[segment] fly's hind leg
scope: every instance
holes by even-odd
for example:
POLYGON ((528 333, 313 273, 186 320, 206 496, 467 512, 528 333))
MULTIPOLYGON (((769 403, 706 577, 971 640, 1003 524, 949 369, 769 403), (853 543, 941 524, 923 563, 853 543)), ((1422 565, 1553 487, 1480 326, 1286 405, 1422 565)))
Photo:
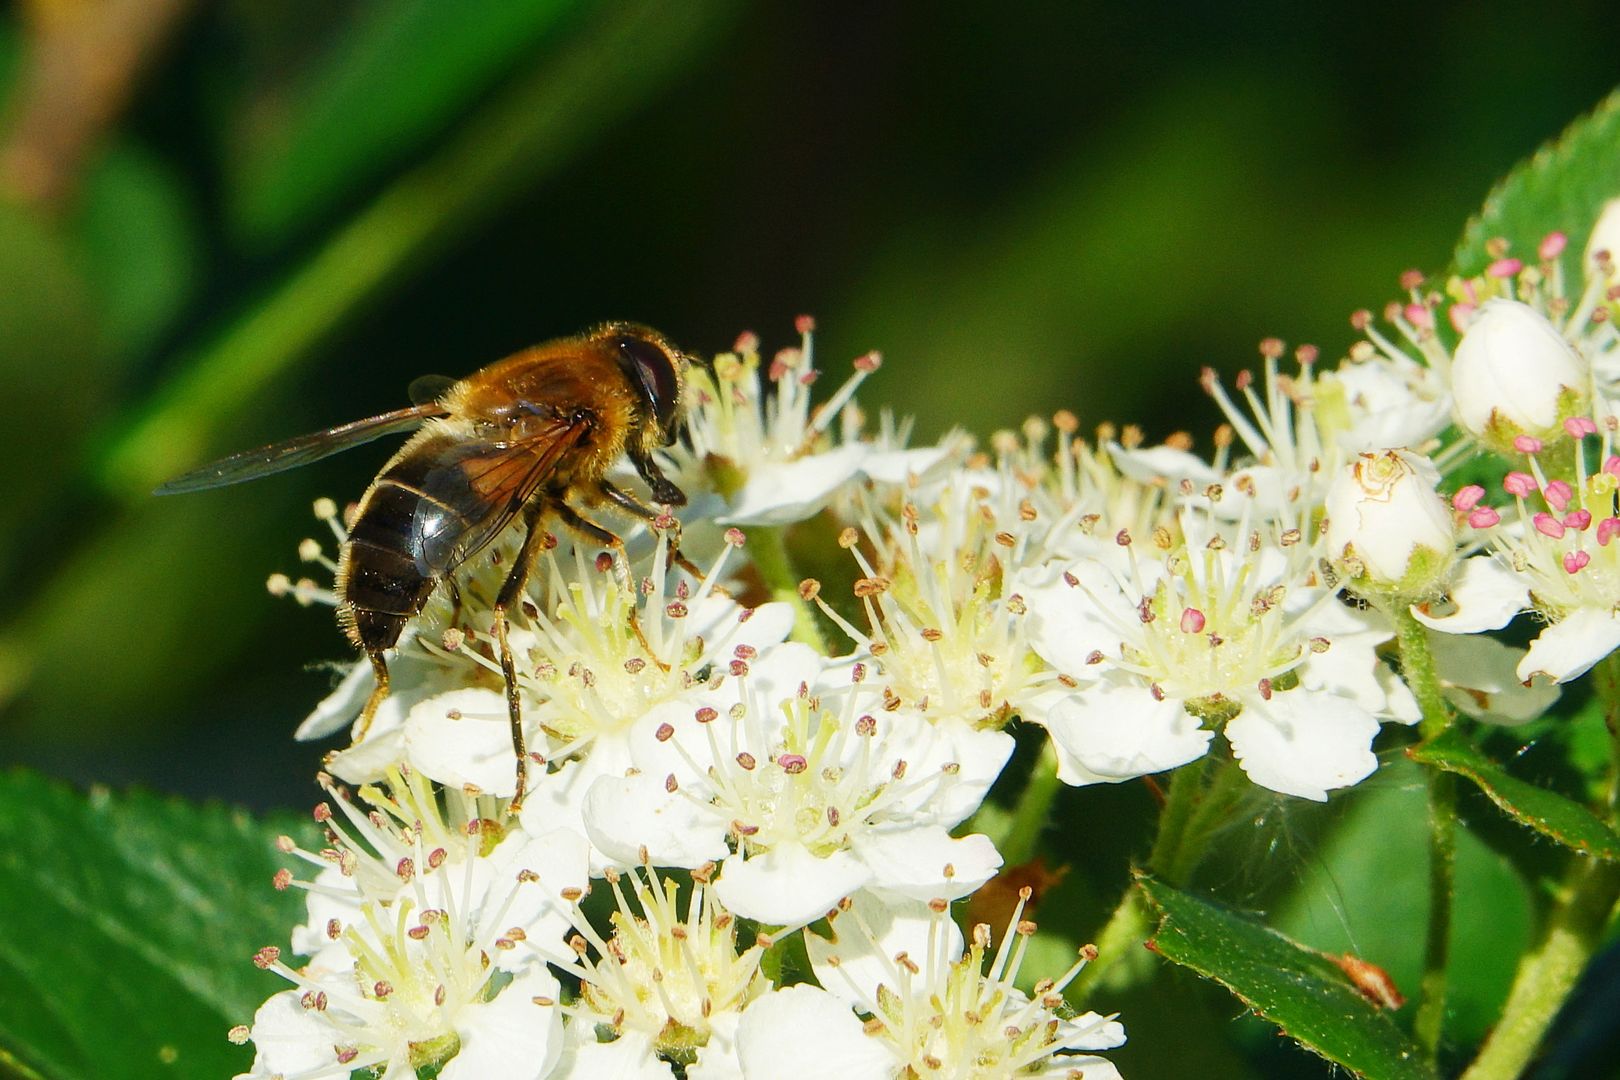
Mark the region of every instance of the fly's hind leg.
POLYGON ((368 698, 361 712, 352 742, 357 744, 364 740, 374 719, 376 712, 389 693, 390 687, 389 672, 381 650, 375 651, 367 650, 367 655, 373 669, 376 684, 368 698))
POLYGON ((669 671, 669 665, 661 659, 646 637, 639 620, 639 593, 630 570, 622 538, 603 527, 583 517, 571 507, 560 501, 550 506, 563 524, 577 533, 604 546, 610 550, 618 576, 631 597, 629 618, 632 631, 649 658, 662 670, 669 671))
POLYGON ((529 756, 522 727, 520 695, 515 664, 509 643, 507 610, 520 602, 535 559, 545 546, 544 533, 538 526, 545 504, 537 499, 525 513, 526 534, 510 570, 499 592, 493 609, 495 633, 504 683, 513 748, 516 761, 516 790, 509 807, 512 813, 520 812, 527 788, 529 756))

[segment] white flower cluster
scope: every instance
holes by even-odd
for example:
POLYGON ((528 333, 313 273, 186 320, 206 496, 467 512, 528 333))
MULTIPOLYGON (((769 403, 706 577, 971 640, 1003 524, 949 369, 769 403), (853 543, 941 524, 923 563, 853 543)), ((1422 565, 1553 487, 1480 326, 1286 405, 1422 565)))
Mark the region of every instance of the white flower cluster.
MULTIPOLYGON (((320 869, 306 881, 310 919, 291 938, 299 969, 268 949, 259 960, 294 983, 237 1033, 258 1047, 253 1077, 336 1077, 364 1068, 454 1076, 917 1077, 1116 1076, 1095 1053, 1124 1041, 1117 1022, 1066 1006, 1062 992, 1089 954, 1058 979, 1020 984, 1023 904, 998 944, 982 926, 963 939, 950 907, 995 876, 1003 862, 991 838, 964 828, 1010 760, 1016 720, 1044 728, 1066 783, 1122 782, 1228 753, 1257 786, 1317 801, 1372 774, 1380 725, 1421 719, 1389 643, 1427 634, 1433 681, 1459 712, 1493 723, 1524 723, 1620 643, 1620 371, 1617 208, 1603 217, 1567 292, 1565 239, 1550 235, 1528 263, 1502 250, 1481 276, 1433 287, 1412 273, 1381 319, 1352 317, 1363 338, 1332 367, 1311 348, 1262 342, 1260 373, 1202 382, 1228 419, 1202 456, 1183 433, 1150 447, 1140 431, 1103 426, 1087 441, 1070 413, 993 435, 982 449, 955 432, 932 447, 908 448, 908 426, 886 417, 868 434, 853 392, 879 362, 874 353, 818 408, 808 319, 801 346, 764 361, 752 334, 691 379, 685 435, 665 465, 691 497, 678 567, 654 535, 629 536, 635 574, 565 541, 548 543, 509 636, 532 762, 530 791, 518 813, 503 681, 489 611, 516 538, 478 558, 411 623, 391 663, 393 686, 364 740, 329 757, 328 848, 295 853, 320 869), (1483 636, 1529 610, 1547 624, 1528 652, 1483 636), (810 973, 769 960, 800 934, 810 973), (792 558, 809 550, 822 578, 794 580, 792 558)), ((360 663, 299 731, 317 738, 352 722, 372 688, 371 666, 360 663)), ((305 602, 332 598, 313 581, 271 583, 305 602)), ((343 541, 335 506, 317 509, 343 541)), ((333 565, 310 540, 306 560, 333 565)))
MULTIPOLYGON (((813 584, 776 581, 759 545, 799 522, 886 522, 924 483, 945 493, 966 463, 959 439, 908 450, 904 428, 886 419, 867 436, 852 393, 878 359, 862 356, 844 388, 813 410, 810 326, 801 345, 764 363, 751 336, 692 379, 686 438, 667 464, 693 500, 681 540, 694 574, 673 564, 665 545, 630 536, 635 576, 593 551, 548 539, 510 633, 531 761, 529 790, 518 811, 504 683, 491 632, 492 604, 517 543, 509 536, 473 562, 412 621, 391 662, 392 686, 365 738, 327 758, 324 849, 283 848, 316 870, 279 875, 277 886, 308 891, 308 920, 290 936, 298 967, 268 947, 257 961, 293 983, 233 1035, 256 1046, 252 1078, 346 1077, 361 1069, 392 1076, 786 1078, 1069 1076, 1104 1080, 1119 1075, 1097 1052, 1125 1041, 1118 1022, 1068 1006, 1061 991, 1094 953, 1055 980, 1021 981, 1020 964, 1033 927, 1018 904, 997 946, 983 925, 965 942, 950 909, 996 874, 1003 860, 986 835, 952 835, 980 805, 1010 756, 1009 705, 980 706, 1052 682, 1026 663, 1022 622, 980 583, 984 567, 872 597, 873 609, 962 611, 948 641, 863 639, 855 650, 818 648, 813 584), (777 955, 793 946, 811 969, 785 979, 777 955)), ((353 722, 373 687, 370 665, 358 665, 302 725, 301 738, 328 735, 353 722)), ((954 494, 962 536, 923 536, 932 552, 979 546, 980 497, 954 494)), ((315 582, 272 578, 272 589, 308 602, 334 599, 315 582)), ((332 503, 316 507, 340 544, 347 535, 332 503)), ((319 542, 305 542, 305 560, 333 569, 319 542)))

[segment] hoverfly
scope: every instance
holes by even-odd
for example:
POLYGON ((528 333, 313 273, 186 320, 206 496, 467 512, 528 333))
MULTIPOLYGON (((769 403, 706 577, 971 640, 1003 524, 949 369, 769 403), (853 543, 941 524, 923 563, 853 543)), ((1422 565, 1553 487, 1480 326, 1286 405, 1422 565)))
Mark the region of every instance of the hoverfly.
POLYGON ((540 522, 549 513, 575 534, 608 547, 623 564, 623 540, 581 512, 604 505, 652 523, 664 514, 607 479, 609 469, 625 457, 647 484, 654 502, 666 508, 684 505, 687 497, 660 469, 654 453, 675 441, 682 417, 687 357, 655 330, 628 323, 609 323, 585 334, 541 344, 500 360, 459 381, 432 376, 413 383, 413 406, 236 454, 175 478, 157 489, 157 494, 173 494, 230 485, 295 468, 387 435, 416 432, 383 468, 361 498, 337 565, 338 621, 349 639, 368 656, 377 682, 361 714, 355 741, 363 738, 390 685, 385 655, 438 585, 520 519, 526 533, 493 608, 517 771, 513 809, 520 807, 527 787, 527 761, 516 674, 508 637, 507 611, 521 598, 532 566, 545 544, 540 522))

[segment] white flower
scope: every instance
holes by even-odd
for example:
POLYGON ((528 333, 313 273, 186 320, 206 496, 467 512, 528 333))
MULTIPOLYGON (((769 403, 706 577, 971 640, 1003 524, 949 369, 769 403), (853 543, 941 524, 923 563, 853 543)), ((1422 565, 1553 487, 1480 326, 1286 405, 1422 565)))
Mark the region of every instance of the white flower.
POLYGON ((718 904, 702 875, 697 875, 682 910, 675 883, 650 869, 632 870, 623 875, 611 870, 606 877, 615 899, 612 934, 604 939, 576 907, 576 960, 558 967, 580 982, 580 994, 568 1011, 575 1044, 566 1055, 559 1077, 672 1075, 667 1061, 678 1061, 711 1076, 737 1071, 734 1042, 738 1020, 745 1006, 770 990, 770 981, 760 972, 760 960, 770 940, 762 935, 749 948, 738 950, 736 919, 718 904), (598 1044, 594 1033, 611 1033, 612 1041, 598 1044), (633 905, 623 888, 627 877, 634 897, 633 905))
POLYGON ((1480 505, 1484 490, 1473 486, 1457 494, 1488 539, 1494 563, 1477 556, 1464 564, 1480 564, 1468 591, 1454 588, 1451 598, 1457 610, 1439 615, 1419 611, 1418 616, 1427 626, 1451 632, 1476 632, 1504 625, 1527 601, 1549 623, 1517 666, 1518 680, 1528 682, 1540 674, 1560 684, 1583 674, 1620 644, 1620 524, 1615 508, 1616 491, 1620 489, 1620 456, 1613 452, 1614 431, 1590 418, 1566 419, 1565 430, 1577 442, 1573 453, 1544 453, 1539 442, 1525 455, 1530 472, 1512 471, 1501 483, 1515 503, 1505 519, 1493 508, 1480 505), (1587 471, 1587 439, 1600 435, 1596 456, 1602 468, 1587 471))
POLYGON ((1584 408, 1590 381, 1589 364, 1540 311, 1525 302, 1496 297, 1485 302, 1472 317, 1455 351, 1450 372, 1458 422, 1471 434, 1497 449, 1508 450, 1519 435, 1543 438, 1556 434, 1559 422, 1584 408))
POLYGON ((1326 538, 1330 555, 1344 567, 1355 582, 1375 592, 1416 596, 1426 593, 1449 572, 1455 555, 1456 533, 1451 511, 1437 492, 1440 476, 1430 460, 1400 448, 1361 453, 1334 478, 1326 495, 1326 538))
POLYGON ((1037 981, 1032 997, 1016 988, 1016 980, 1034 924, 1021 919, 1027 888, 996 950, 988 926, 975 926, 967 951, 944 902, 893 906, 859 896, 831 916, 832 942, 806 931, 806 942, 822 991, 801 987, 762 999, 745 1011, 737 1042, 745 1077, 832 1076, 813 1067, 770 1072, 766 1048, 785 1039, 811 1044, 859 1077, 941 1076, 969 1080, 1004 1080, 1032 1076, 1119 1080, 1115 1066, 1091 1052, 1117 1047, 1126 1040, 1122 1026, 1112 1018, 1090 1013, 1069 1016, 1061 992, 1096 953, 1090 946, 1062 977, 1037 981), (865 1025, 849 1023, 850 1009, 867 1018, 865 1025))
MULTIPOLYGON (((622 581, 609 560, 590 561, 577 549, 567 558, 548 550, 537 565, 534 600, 509 632, 528 741, 552 771, 531 770, 530 799, 538 807, 534 821, 578 826, 578 801, 595 775, 621 775, 631 762, 631 743, 648 738, 667 715, 686 715, 717 697, 733 701, 724 685, 734 663, 759 657, 787 635, 793 615, 784 604, 745 609, 717 591, 728 557, 744 538, 734 529, 708 573, 695 584, 668 568, 663 547, 655 552, 649 576, 638 584, 622 581)), ((401 751, 416 769, 445 784, 509 797, 515 790, 510 729, 499 664, 488 635, 455 629, 433 644, 419 637, 417 648, 436 665, 427 688, 438 693, 411 692, 406 699, 412 703, 401 724, 401 751)), ((374 757, 373 736, 335 757, 332 768, 350 778, 355 757, 374 757)), ((472 627, 482 615, 466 600, 462 625, 472 627)), ((425 662, 397 667, 427 670, 425 662)))
POLYGON ((1038 515, 1032 508, 1004 522, 980 499, 954 497, 949 487, 926 521, 911 502, 902 507, 901 518, 880 541, 887 551, 881 566, 874 566, 856 544, 856 531, 848 528, 839 543, 850 549, 863 574, 853 585, 867 616, 868 630, 858 629, 823 600, 820 607, 879 667, 887 711, 903 708, 918 713, 936 725, 956 729, 969 739, 974 732, 999 729, 1036 699, 1040 688, 1053 678, 1031 658, 1026 642, 1024 600, 1008 588, 1026 560, 1038 559, 1038 515))
MULTIPOLYGON (((689 517, 727 524, 780 526, 812 516, 828 503, 841 488, 859 476, 873 448, 861 440, 834 441, 831 432, 862 381, 881 364, 876 352, 856 359, 854 374, 824 405, 811 409, 811 389, 819 374, 813 364, 812 319, 800 318, 801 347, 781 351, 767 364, 762 364, 757 337, 748 333, 739 339, 736 352, 717 356, 710 373, 698 367, 690 371, 685 441, 666 452, 674 464, 673 477, 693 498, 689 517)), ((900 462, 890 457, 879 462, 880 470, 893 471, 900 462)))
MULTIPOLYGON (((346 926, 358 920, 367 903, 388 905, 407 900, 421 909, 443 907, 448 889, 456 889, 455 907, 475 937, 495 939, 514 926, 537 940, 560 940, 569 923, 569 897, 584 891, 587 884, 587 846, 582 836, 565 828, 530 834, 494 798, 469 796, 454 789, 439 790, 418 775, 394 767, 387 786, 369 786, 362 792, 373 809, 364 811, 342 793, 328 787, 332 800, 317 807, 315 816, 325 827, 330 846, 317 854, 302 849, 284 836, 281 849, 321 869, 313 881, 300 881, 287 869, 276 875, 277 888, 300 887, 308 891, 308 919, 291 934, 294 951, 311 957, 341 938, 346 926)), ((513 970, 509 952, 495 956, 497 966, 513 970)))
POLYGON ((1247 412, 1232 399, 1212 369, 1202 371, 1201 385, 1215 400, 1250 457, 1228 468, 1228 443, 1218 443, 1215 468, 1222 482, 1202 503, 1218 518, 1228 521, 1274 522, 1283 527, 1304 527, 1313 508, 1320 504, 1325 470, 1330 476, 1344 454, 1335 440, 1325 435, 1318 421, 1312 387, 1312 370, 1316 362, 1316 348, 1304 345, 1295 351, 1300 370, 1297 377, 1284 376, 1278 368, 1285 346, 1276 339, 1266 339, 1260 346, 1265 362, 1262 393, 1256 393, 1252 374, 1243 371, 1235 382, 1248 407, 1247 412))
POLYGON ((798 926, 823 915, 842 897, 866 887, 919 897, 966 895, 992 876, 1002 860, 982 834, 952 839, 948 830, 976 807, 1010 753, 1010 741, 986 758, 954 761, 951 745, 924 720, 904 711, 876 716, 861 710, 877 704, 875 691, 857 685, 811 696, 808 689, 783 701, 753 697, 724 715, 710 709, 661 734, 689 763, 678 772, 598 779, 587 801, 587 826, 597 847, 624 860, 690 866, 699 858, 722 863, 714 890, 730 911, 771 925, 798 926))
MULTIPOLYGON (((338 800, 362 844, 335 816, 324 815, 333 843, 331 865, 309 884, 278 874, 277 885, 301 884, 310 891, 310 921, 294 939, 315 952, 304 969, 289 968, 274 947, 261 950, 255 962, 291 981, 296 988, 267 1000, 246 1035, 258 1045, 252 1076, 344 1077, 370 1067, 392 1076, 441 1065, 438 1075, 454 1079, 547 1077, 562 1051, 558 982, 536 957, 561 954, 567 906, 583 891, 586 851, 583 839, 566 832, 531 838, 507 822, 479 817, 480 805, 445 792, 457 823, 441 818, 430 789, 405 786, 400 800, 379 795, 369 816, 338 800)), ((284 844, 284 848, 314 862, 328 861, 284 844)))
MULTIPOLYGON (((1060 777, 1072 784, 1118 781, 1178 766, 1201 756, 1218 728, 1253 781, 1278 791, 1317 800, 1372 773, 1378 764, 1369 747, 1382 718, 1410 724, 1418 719, 1415 702, 1378 660, 1374 648, 1392 632, 1342 604, 1316 574, 1311 549, 1292 530, 1271 542, 1255 531, 1234 545, 1215 535, 1140 557, 1136 543, 1126 535, 1118 539, 1125 561, 1082 560, 1026 591, 1032 647, 1074 687, 1054 694, 1043 719, 1059 752, 1060 777)), ((1196 538, 1201 527, 1189 516, 1186 528, 1196 538)))
POLYGON ((1449 389, 1435 369, 1424 366, 1380 336, 1384 349, 1371 341, 1359 343, 1338 368, 1321 372, 1313 385, 1318 422, 1344 452, 1352 453, 1392 446, 1420 447, 1442 431, 1450 421, 1452 406, 1449 389))

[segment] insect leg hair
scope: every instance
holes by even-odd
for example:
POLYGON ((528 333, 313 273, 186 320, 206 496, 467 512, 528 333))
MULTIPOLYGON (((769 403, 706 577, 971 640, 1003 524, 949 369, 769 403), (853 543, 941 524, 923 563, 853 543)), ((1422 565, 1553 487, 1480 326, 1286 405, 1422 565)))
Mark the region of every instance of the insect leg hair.
POLYGON ((390 687, 389 672, 381 650, 373 651, 368 650, 367 654, 373 669, 376 684, 361 712, 353 742, 357 744, 363 741, 370 728, 376 712, 389 693, 390 687))
POLYGON ((499 592, 493 609, 494 625, 503 677, 516 767, 516 790, 510 806, 512 813, 521 810, 527 786, 529 756, 522 727, 521 704, 515 664, 509 643, 507 610, 520 603, 533 565, 544 546, 544 532, 538 526, 546 504, 542 499, 535 499, 524 512, 526 535, 499 592))

